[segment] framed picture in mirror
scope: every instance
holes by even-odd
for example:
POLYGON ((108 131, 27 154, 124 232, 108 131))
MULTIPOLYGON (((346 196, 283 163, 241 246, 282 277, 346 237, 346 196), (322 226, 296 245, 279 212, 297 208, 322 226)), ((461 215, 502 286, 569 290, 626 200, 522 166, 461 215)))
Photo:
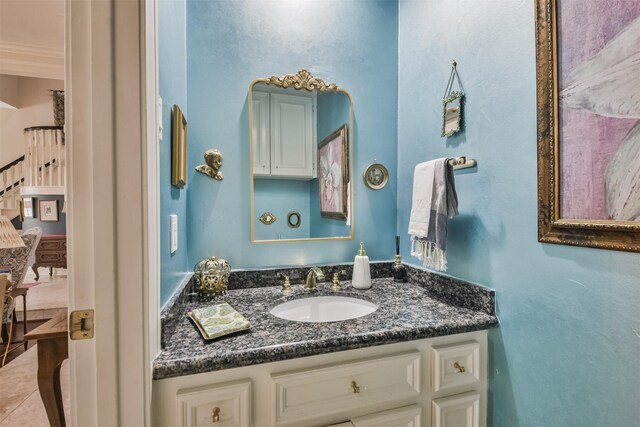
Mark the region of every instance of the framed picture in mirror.
POLYGON ((540 242, 640 252, 640 138, 640 99, 636 94, 640 83, 640 68, 638 44, 640 31, 640 3, 635 0, 619 0, 613 8, 603 2, 586 2, 579 0, 536 0, 537 125, 538 129, 538 238, 540 242))
POLYGON ((347 125, 345 124, 333 132, 321 141, 318 145, 318 177, 320 188, 320 209, 322 217, 346 220, 347 216, 347 191, 349 179, 348 172, 348 154, 347 125))

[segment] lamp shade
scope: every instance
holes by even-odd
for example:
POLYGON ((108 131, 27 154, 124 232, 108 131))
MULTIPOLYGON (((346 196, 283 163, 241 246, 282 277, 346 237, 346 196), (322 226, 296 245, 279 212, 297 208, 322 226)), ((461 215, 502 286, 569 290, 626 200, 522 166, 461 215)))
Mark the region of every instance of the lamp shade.
POLYGON ((0 249, 13 248, 24 247, 25 243, 20 236, 9 219, 5 216, 0 215, 0 249))

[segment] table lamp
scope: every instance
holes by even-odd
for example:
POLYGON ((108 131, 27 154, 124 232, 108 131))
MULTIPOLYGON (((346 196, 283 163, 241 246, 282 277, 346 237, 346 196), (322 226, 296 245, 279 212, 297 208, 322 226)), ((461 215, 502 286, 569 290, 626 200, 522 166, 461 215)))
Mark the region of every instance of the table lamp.
POLYGON ((17 248, 26 246, 24 242, 18 233, 9 219, 5 216, 0 215, 0 249, 17 248))

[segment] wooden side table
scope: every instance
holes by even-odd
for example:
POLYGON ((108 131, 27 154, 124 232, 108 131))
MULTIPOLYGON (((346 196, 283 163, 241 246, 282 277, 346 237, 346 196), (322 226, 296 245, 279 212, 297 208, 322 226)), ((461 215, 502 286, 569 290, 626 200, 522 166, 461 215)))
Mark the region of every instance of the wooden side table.
POLYGON ((66 235, 43 235, 41 238, 37 248, 35 256, 36 260, 32 267, 35 274, 35 281, 39 280, 38 267, 49 267, 51 277, 53 273, 53 268, 67 268, 67 246, 66 235))
POLYGON ((60 369, 63 361, 68 358, 68 329, 66 313, 61 313, 27 334, 26 339, 30 340, 37 339, 38 365, 38 387, 47 415, 51 427, 65 427, 64 409, 60 381, 60 369))

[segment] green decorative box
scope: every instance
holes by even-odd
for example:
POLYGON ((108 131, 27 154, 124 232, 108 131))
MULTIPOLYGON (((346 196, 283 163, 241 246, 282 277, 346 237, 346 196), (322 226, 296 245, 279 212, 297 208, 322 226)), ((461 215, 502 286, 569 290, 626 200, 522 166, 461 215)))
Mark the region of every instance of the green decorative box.
POLYGON ((247 319, 246 319, 226 302, 189 311, 188 315, 194 322, 200 331, 203 337, 207 340, 213 339, 225 335, 249 329, 251 325, 247 319))

